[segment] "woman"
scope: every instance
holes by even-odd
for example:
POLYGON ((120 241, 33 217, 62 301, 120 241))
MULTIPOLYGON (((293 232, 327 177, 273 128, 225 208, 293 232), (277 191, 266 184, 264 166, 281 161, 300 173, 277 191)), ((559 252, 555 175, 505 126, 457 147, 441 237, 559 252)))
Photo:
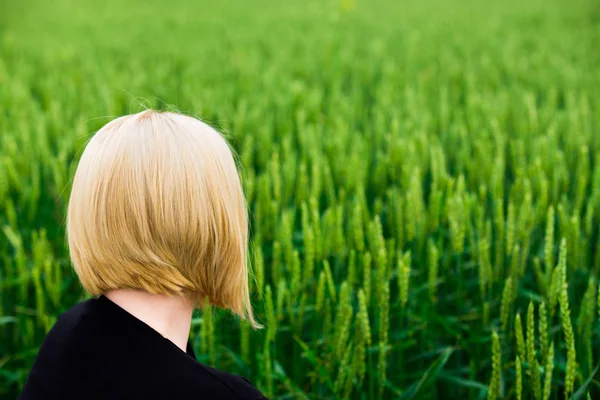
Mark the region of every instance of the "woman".
POLYGON ((195 307, 214 305, 229 309, 258 328, 251 309, 246 261, 248 228, 246 204, 231 151, 223 137, 208 125, 188 116, 148 110, 138 114, 121 117, 107 124, 91 139, 82 156, 76 172, 68 208, 67 229, 70 254, 75 270, 83 286, 94 298, 79 304, 60 316, 41 347, 20 398, 24 400, 81 399, 265 399, 263 395, 243 378, 216 370, 197 362, 188 341, 192 314, 195 307))

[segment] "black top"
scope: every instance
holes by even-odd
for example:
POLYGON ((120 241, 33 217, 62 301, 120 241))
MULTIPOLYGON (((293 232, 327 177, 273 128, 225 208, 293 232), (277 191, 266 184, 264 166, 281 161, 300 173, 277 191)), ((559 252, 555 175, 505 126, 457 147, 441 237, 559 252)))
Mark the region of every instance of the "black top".
POLYGON ((88 400, 177 399, 267 399, 244 378, 217 370, 197 362, 190 344, 186 353, 152 328, 102 295, 100 298, 84 301, 60 316, 42 344, 23 390, 19 399, 24 400, 84 399, 88 400))

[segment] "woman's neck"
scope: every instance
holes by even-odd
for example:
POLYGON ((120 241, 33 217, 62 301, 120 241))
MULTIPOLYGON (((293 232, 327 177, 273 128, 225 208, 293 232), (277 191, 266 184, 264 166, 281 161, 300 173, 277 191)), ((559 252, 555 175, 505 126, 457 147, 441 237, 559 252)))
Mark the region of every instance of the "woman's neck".
POLYGON ((143 291, 130 289, 117 289, 105 293, 106 297, 119 306, 131 314, 151 327, 163 336, 172 342, 185 352, 190 332, 191 321, 194 304, 188 299, 182 296, 156 295, 148 293, 143 291))

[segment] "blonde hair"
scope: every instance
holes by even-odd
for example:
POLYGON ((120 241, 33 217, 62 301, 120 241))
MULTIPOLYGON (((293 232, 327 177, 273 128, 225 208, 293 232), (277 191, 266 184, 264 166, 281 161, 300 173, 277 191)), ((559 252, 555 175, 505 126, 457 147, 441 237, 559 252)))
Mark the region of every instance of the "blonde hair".
POLYGON ((232 153, 225 139, 214 129, 199 120, 180 114, 148 110, 137 114, 124 116, 110 122, 94 135, 83 153, 76 172, 68 207, 67 230, 70 254, 76 272, 84 288, 92 295, 99 295, 113 289, 139 289, 155 294, 185 295, 196 302, 206 298, 211 304, 230 310, 256 327, 249 296, 247 258, 248 224, 246 203, 232 153))

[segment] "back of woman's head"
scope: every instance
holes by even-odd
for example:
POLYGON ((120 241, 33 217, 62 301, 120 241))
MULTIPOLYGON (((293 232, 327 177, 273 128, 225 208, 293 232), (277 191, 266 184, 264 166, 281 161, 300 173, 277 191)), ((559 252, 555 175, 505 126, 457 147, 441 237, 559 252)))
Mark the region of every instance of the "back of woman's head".
POLYGON ((107 124, 92 138, 83 153, 76 172, 68 209, 67 228, 70 253, 76 273, 85 289, 95 296, 114 289, 139 289, 155 294, 184 295, 195 301, 206 299, 216 306, 227 308, 255 325, 249 297, 247 261, 248 224, 246 203, 232 153, 226 141, 216 130, 194 118, 178 114, 149 111, 121 117, 107 124))

